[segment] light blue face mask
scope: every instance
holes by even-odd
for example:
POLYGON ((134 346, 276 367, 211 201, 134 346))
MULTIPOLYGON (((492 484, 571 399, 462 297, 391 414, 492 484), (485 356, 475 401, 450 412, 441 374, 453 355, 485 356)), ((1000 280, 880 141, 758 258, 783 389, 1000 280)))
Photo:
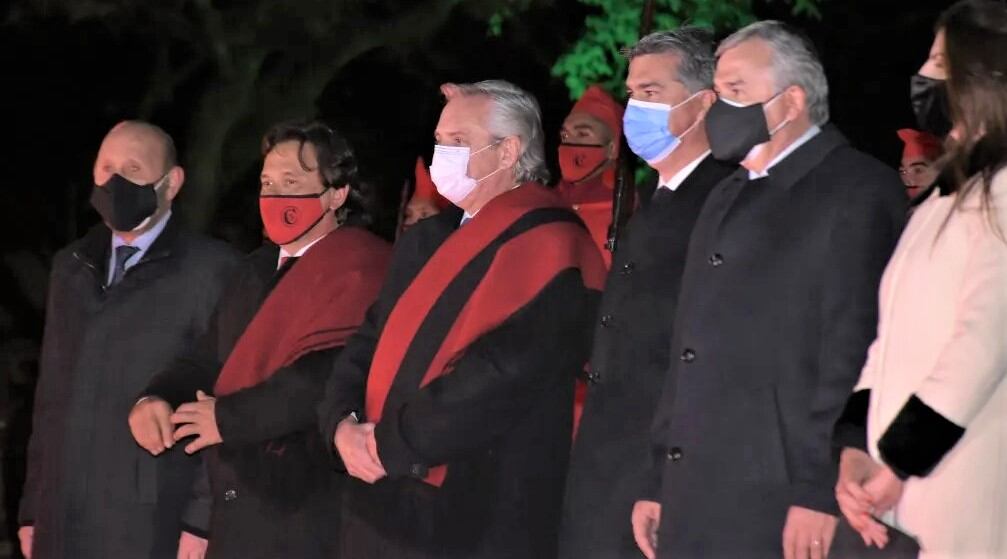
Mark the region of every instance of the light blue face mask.
POLYGON ((662 103, 649 102, 630 99, 623 117, 623 126, 628 145, 635 154, 651 164, 659 162, 672 153, 681 144, 681 139, 695 128, 699 119, 678 137, 671 132, 668 125, 672 111, 690 101, 703 91, 698 91, 688 98, 673 106, 662 103))

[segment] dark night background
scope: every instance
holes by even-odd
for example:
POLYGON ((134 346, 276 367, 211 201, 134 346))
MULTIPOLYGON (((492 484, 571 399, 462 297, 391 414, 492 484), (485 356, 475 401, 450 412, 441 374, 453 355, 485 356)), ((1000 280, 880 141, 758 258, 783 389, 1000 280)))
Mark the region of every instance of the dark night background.
MULTIPOLYGON (((33 356, 41 337, 45 283, 52 254, 98 221, 88 204, 92 162, 104 133, 119 120, 136 117, 154 71, 156 57, 150 22, 133 22, 118 12, 103 19, 75 20, 58 10, 35 10, 4 19, 7 8, 0 7, 0 60, 4 131, 0 136, 0 361, 3 372, 0 407, 6 434, 13 442, 24 437, 35 365, 33 356)), ((486 20, 468 10, 454 9, 424 41, 404 49, 376 45, 339 70, 315 102, 316 113, 348 136, 358 155, 363 176, 379 191, 381 202, 380 229, 390 237, 403 181, 411 178, 415 157, 432 153, 432 133, 441 105, 437 84, 495 78, 508 79, 536 94, 542 106, 553 171, 558 129, 571 104, 564 84, 548 72, 555 61, 580 35, 589 8, 574 0, 554 0, 522 12, 504 23, 500 36, 488 36, 486 20)), ((829 77, 832 120, 860 148, 897 167, 901 146, 894 130, 912 125, 907 81, 924 60, 932 40, 932 26, 939 12, 951 3, 945 0, 820 0, 821 20, 793 16, 788 3, 754 1, 757 17, 789 20, 805 30, 818 47, 829 77)), ((239 178, 221 186, 207 230, 250 249, 259 230, 256 202, 258 167, 231 171, 239 178)), ((199 132, 187 129, 194 100, 185 84, 196 85, 207 77, 196 72, 152 111, 152 120, 174 136, 184 163, 199 132)), ((8 495, 21 484, 15 472, 21 454, 14 443, 5 452, 4 477, 8 495)), ((190 175, 180 199, 183 215, 198 203, 185 201, 202 186, 190 175)), ((254 150, 263 129, 251 125, 241 141, 254 150)), ((290 17, 297 17, 302 1, 286 2, 290 17)), ((410 2, 371 2, 393 10, 410 2)), ((281 36, 274 40, 298 40, 281 36)))

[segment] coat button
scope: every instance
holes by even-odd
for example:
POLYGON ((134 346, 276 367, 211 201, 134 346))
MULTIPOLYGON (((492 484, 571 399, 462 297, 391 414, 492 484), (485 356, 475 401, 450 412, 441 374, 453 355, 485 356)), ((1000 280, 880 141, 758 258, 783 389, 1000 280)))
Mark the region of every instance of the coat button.
POLYGON ((715 267, 719 267, 724 263, 722 255, 718 253, 713 253, 708 259, 709 264, 715 267))
POLYGON ((696 356, 695 352, 691 349, 685 349, 680 356, 680 360, 685 363, 691 363, 695 360, 696 356))
POLYGON ((227 501, 232 501, 236 499, 238 495, 236 490, 232 489, 229 489, 224 492, 224 500, 227 501))
POLYGON ((606 314, 601 317, 600 322, 602 326, 603 327, 607 328, 608 327, 612 324, 613 320, 613 316, 610 314, 606 314))
POLYGON ((667 457, 670 461, 675 462, 680 461, 683 457, 683 450, 679 447, 671 447, 667 453, 667 457))
POLYGON ((428 470, 424 465, 420 464, 413 464, 410 469, 411 474, 415 477, 422 478, 426 476, 428 472, 428 470))
POLYGON ((596 370, 591 370, 587 375, 588 383, 593 385, 597 384, 601 382, 601 372, 596 370))
POLYGON ((623 275, 628 275, 632 273, 635 268, 635 263, 632 261, 626 263, 622 266, 621 273, 623 275))

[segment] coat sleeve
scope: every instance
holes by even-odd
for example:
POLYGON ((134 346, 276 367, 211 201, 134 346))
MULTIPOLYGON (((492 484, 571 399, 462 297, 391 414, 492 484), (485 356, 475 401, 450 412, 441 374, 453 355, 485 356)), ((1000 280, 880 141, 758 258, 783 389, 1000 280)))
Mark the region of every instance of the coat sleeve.
POLYGON ((417 466, 427 467, 445 464, 490 445, 493 440, 510 429, 548 387, 564 382, 574 383, 575 373, 587 358, 591 333, 591 321, 597 300, 597 293, 585 289, 578 270, 569 270, 560 274, 530 303, 500 326, 475 342, 457 362, 454 371, 435 380, 416 392, 396 409, 387 409, 375 432, 379 457, 389 476, 416 475, 417 466))
POLYGON ((213 387, 222 365, 218 353, 218 333, 220 310, 219 306, 210 319, 207 328, 200 336, 188 354, 178 357, 163 371, 154 377, 138 398, 147 397, 156 397, 165 400, 173 409, 184 403, 196 400, 196 391, 201 390, 207 393, 212 393, 213 387))
MULTIPOLYGON (((1007 375, 1007 244, 983 217, 977 217, 968 256, 957 294, 956 315, 950 338, 941 350, 935 366, 916 388, 915 392, 879 439, 878 448, 883 460, 902 478, 927 475, 959 440, 970 423, 983 408, 1007 375)), ((1002 235, 1007 232, 1007 175, 1000 173, 997 195, 991 209, 991 216, 1002 235)))
POLYGON ((35 508, 38 494, 41 490, 43 481, 41 477, 45 460, 45 448, 50 441, 40 440, 41 434, 47 432, 44 427, 51 424, 55 406, 60 405, 57 395, 68 379, 61 377, 71 371, 60 371, 51 364, 51 353, 56 342, 53 338, 56 334, 59 315, 57 296, 65 290, 61 272, 64 267, 65 253, 61 253, 54 260, 47 298, 45 322, 39 368, 40 372, 36 387, 32 415, 32 432, 29 439, 26 463, 26 478, 19 507, 18 520, 20 525, 33 525, 36 514, 35 508))
POLYGON ((209 539, 209 532, 212 497, 209 483, 208 466, 206 462, 205 454, 202 454, 193 484, 191 496, 182 514, 181 525, 182 530, 201 538, 209 539))
POLYGON ((905 219, 905 203, 894 177, 879 173, 864 177, 843 188, 846 198, 837 200, 828 246, 831 255, 824 270, 820 312, 820 347, 815 372, 809 372, 808 385, 780 387, 781 416, 784 423, 786 453, 791 473, 791 504, 832 514, 839 513, 834 496, 834 485, 838 470, 832 447, 833 429, 865 364, 867 348, 877 334, 877 296, 881 276, 901 232, 905 219))
MULTIPOLYGON (((337 425, 350 414, 362 412, 364 405, 364 395, 367 377, 380 332, 380 324, 388 314, 384 309, 385 305, 380 300, 368 310, 364 321, 348 342, 328 369, 323 396, 316 409, 318 424, 324 441, 333 442, 337 425)), ((326 447, 337 464, 341 465, 339 454, 335 451, 334 444, 327 443, 326 447)))
POLYGON ((306 354, 291 365, 278 370, 264 382, 225 396, 218 397, 215 404, 215 411, 218 428, 225 446, 242 445, 267 441, 292 433, 312 428, 316 423, 316 409, 322 397, 322 391, 334 360, 343 348, 332 348, 306 354))
MULTIPOLYGON (((877 365, 879 346, 878 338, 874 339, 868 350, 866 362, 861 372, 860 378, 852 393, 848 398, 833 431, 833 446, 834 454, 837 461, 842 449, 848 447, 868 452, 867 435, 867 417, 870 403, 871 389, 875 381, 874 376, 877 365)), ((880 333, 880 319, 878 328, 880 333)))

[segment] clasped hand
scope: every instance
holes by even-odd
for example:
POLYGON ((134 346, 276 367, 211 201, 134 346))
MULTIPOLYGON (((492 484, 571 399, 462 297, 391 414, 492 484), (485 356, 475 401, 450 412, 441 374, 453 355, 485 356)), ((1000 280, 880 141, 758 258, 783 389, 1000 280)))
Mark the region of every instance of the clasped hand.
POLYGON ((337 427, 334 437, 334 444, 349 474, 367 483, 372 484, 387 476, 383 466, 378 456, 376 440, 374 434, 375 424, 371 423, 360 424, 351 416, 342 420, 337 427))
POLYGON ((866 453, 858 449, 845 448, 841 456, 839 477, 835 488, 837 501, 843 514, 852 528, 858 532, 867 546, 875 545, 882 550, 889 541, 886 527, 873 518, 892 509, 900 500, 905 483, 897 477, 888 466, 876 462, 866 453))

